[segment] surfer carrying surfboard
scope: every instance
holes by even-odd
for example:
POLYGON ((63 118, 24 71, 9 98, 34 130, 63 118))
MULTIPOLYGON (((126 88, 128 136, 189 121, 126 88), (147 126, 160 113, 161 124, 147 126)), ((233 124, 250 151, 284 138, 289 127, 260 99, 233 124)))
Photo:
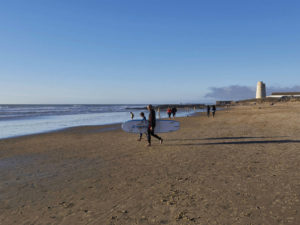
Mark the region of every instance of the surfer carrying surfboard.
POLYGON ((154 133, 156 124, 156 119, 155 110, 154 110, 152 105, 148 105, 147 108, 149 112, 148 125, 147 135, 148 139, 148 145, 146 146, 150 147, 151 145, 151 136, 152 136, 158 139, 159 141, 160 139, 160 144, 164 143, 163 142, 163 139, 154 133))

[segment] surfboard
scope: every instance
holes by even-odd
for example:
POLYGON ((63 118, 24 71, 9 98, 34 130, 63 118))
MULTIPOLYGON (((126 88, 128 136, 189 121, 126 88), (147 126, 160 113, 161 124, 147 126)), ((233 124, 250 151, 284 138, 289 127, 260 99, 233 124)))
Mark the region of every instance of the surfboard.
MULTIPOLYGON (((131 120, 127 121, 122 124, 122 128, 125 132, 132 133, 146 133, 148 128, 148 121, 142 120, 131 120)), ((169 120, 156 120, 156 126, 154 132, 157 133, 166 133, 176 131, 180 128, 180 123, 179 121, 169 120)))

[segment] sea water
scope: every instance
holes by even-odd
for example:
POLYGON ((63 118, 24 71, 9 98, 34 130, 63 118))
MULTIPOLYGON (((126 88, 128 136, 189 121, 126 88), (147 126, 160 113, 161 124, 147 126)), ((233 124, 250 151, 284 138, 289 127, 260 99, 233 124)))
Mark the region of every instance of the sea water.
MULTIPOLYGON (((148 118, 148 111, 145 109, 146 105, 0 105, 0 139, 24 135, 46 132, 70 127, 90 125, 103 125, 121 123, 130 119, 130 112, 134 113, 136 119, 140 119, 139 113, 143 111, 148 118)), ((175 116, 187 116, 193 113, 201 111, 200 109, 187 111, 180 108, 175 116)), ((161 118, 167 118, 165 110, 160 112, 161 118)))

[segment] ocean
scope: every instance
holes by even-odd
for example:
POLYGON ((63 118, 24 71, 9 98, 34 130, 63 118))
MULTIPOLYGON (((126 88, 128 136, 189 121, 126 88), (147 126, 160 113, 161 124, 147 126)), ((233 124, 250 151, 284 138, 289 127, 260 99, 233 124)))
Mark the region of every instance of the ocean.
MULTIPOLYGON (((130 119, 130 112, 134 113, 136 119, 140 119, 139 113, 143 111, 148 118, 148 111, 145 109, 146 105, 89 105, 77 104, 79 105, 0 105, 0 139, 25 135, 47 132, 72 127, 90 125, 103 125, 121 123, 130 119)), ((179 108, 177 115, 180 117, 187 116, 193 113, 202 111, 201 109, 188 111, 179 108)), ((167 115, 164 109, 160 114, 162 118, 166 118, 167 115)))

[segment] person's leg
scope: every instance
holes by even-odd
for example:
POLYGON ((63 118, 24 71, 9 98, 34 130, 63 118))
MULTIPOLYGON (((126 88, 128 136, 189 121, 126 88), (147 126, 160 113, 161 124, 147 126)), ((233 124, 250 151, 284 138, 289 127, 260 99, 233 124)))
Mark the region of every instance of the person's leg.
POLYGON ((161 145, 163 141, 163 139, 162 138, 155 134, 153 128, 150 133, 153 137, 157 138, 160 142, 161 145))
POLYGON ((147 133, 148 146, 151 146, 151 132, 150 128, 148 128, 147 133))
POLYGON ((141 132, 138 140, 139 141, 141 141, 142 137, 143 134, 141 132))
POLYGON ((152 132, 151 135, 159 140, 162 138, 152 132))

